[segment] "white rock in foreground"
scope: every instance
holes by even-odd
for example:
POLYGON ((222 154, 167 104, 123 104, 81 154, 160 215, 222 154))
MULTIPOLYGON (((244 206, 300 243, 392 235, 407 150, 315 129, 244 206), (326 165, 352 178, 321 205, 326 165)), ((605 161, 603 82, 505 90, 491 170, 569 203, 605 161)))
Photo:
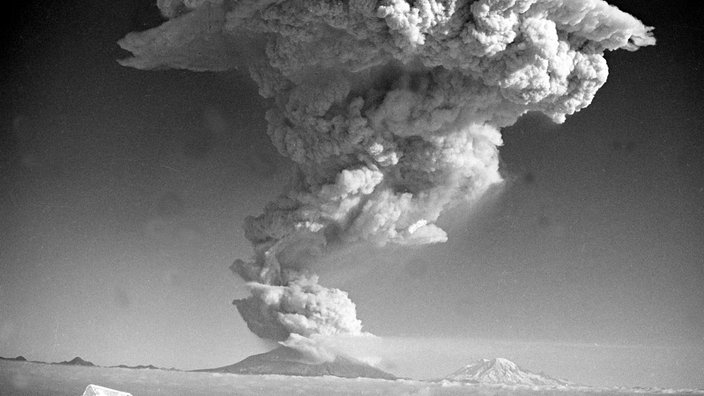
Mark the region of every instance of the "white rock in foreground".
POLYGON ((82 396, 132 396, 132 394, 100 386, 91 384, 86 387, 86 388, 82 396))

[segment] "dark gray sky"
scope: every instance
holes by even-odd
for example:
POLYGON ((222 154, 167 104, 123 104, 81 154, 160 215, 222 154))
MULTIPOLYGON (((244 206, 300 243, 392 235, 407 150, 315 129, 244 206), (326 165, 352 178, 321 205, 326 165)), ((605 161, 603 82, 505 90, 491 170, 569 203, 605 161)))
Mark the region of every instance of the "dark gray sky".
MULTIPOLYGON (((120 67, 114 60, 126 56, 114 43, 126 33, 158 25, 162 21, 149 0, 126 2, 90 1, 30 2, 4 16, 0 90, 0 355, 55 361, 79 355, 98 364, 149 364, 193 368, 227 364, 268 348, 246 329, 230 300, 247 295, 241 282, 227 268, 232 261, 252 254, 239 226, 247 214, 255 214, 282 189, 291 168, 268 143, 263 116, 266 105, 246 75, 165 71, 145 72, 120 67)), ((503 132, 502 165, 507 183, 474 209, 458 208, 441 220, 451 236, 447 244, 413 249, 357 250, 338 255, 320 270, 323 283, 348 289, 367 331, 393 340, 398 368, 417 375, 423 357, 446 356, 447 372, 478 358, 501 354, 531 368, 589 383, 704 387, 704 321, 704 33, 700 25, 704 7, 699 1, 612 1, 655 29, 656 47, 609 54, 610 77, 591 105, 559 126, 531 114, 503 132)))

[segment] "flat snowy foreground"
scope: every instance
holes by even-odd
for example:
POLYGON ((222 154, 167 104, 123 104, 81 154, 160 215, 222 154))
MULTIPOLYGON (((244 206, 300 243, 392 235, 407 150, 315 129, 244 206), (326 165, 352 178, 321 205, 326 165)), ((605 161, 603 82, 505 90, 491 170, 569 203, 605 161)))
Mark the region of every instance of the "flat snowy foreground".
POLYGON ((63 366, 25 362, 0 361, 0 395, 62 395, 81 396, 88 384, 95 384, 130 393, 135 396, 150 395, 357 395, 525 395, 548 394, 565 395, 588 394, 636 394, 640 395, 663 394, 692 394, 704 395, 703 391, 628 389, 561 388, 533 389, 514 387, 485 386, 447 382, 434 382, 409 380, 346 379, 335 377, 297 377, 274 375, 243 375, 212 373, 200 373, 158 370, 138 370, 118 368, 63 366))

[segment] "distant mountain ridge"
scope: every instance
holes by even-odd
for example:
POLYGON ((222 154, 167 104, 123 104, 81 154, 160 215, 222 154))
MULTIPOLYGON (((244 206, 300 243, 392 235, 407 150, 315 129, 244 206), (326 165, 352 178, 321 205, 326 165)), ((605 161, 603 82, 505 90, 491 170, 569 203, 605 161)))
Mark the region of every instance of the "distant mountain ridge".
POLYGON ((507 359, 501 358, 493 359, 482 359, 475 363, 466 366, 445 377, 446 380, 462 382, 467 382, 479 384, 504 385, 548 386, 565 386, 576 385, 571 382, 551 377, 545 374, 539 374, 524 370, 514 363, 507 359))
POLYGON ((164 368, 155 366, 150 364, 148 365, 140 365, 130 366, 125 364, 109 366, 99 366, 78 356, 69 361, 54 362, 34 361, 29 361, 23 356, 18 356, 14 358, 4 357, 0 356, 0 360, 7 361, 27 362, 41 364, 59 365, 76 366, 94 367, 113 368, 122 368, 139 370, 141 369, 152 370, 183 371, 175 368, 164 368))
POLYGON ((27 360, 25 357, 20 355, 14 358, 0 357, 0 360, 15 361, 26 362, 27 360))
POLYGON ((337 356, 334 361, 314 364, 305 361, 304 354, 294 349, 282 346, 268 352, 248 357, 241 361, 232 365, 210 369, 192 370, 198 372, 214 372, 240 374, 273 374, 299 376, 319 376, 328 375, 347 378, 357 378, 361 377, 394 380, 395 376, 362 362, 343 356, 337 356))
POLYGON ((116 368, 137 369, 144 369, 155 370, 153 369, 166 370, 152 365, 141 365, 131 366, 123 364, 115 366, 110 366, 110 368, 116 368))
POLYGON ((69 361, 64 361, 56 363, 52 363, 52 364, 63 365, 67 365, 86 366, 94 367, 96 366, 93 362, 87 361, 79 357, 75 357, 75 358, 69 361))

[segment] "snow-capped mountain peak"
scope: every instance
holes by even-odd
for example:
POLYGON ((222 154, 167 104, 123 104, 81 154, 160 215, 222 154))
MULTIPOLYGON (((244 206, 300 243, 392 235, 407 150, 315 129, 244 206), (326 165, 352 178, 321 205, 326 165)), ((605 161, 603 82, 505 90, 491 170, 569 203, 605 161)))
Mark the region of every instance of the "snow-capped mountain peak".
POLYGON ((553 378, 543 374, 538 374, 522 369, 512 361, 502 358, 497 358, 493 359, 482 359, 475 363, 468 365, 446 377, 447 380, 485 384, 517 385, 540 386, 551 386, 568 385, 569 382, 553 378))

